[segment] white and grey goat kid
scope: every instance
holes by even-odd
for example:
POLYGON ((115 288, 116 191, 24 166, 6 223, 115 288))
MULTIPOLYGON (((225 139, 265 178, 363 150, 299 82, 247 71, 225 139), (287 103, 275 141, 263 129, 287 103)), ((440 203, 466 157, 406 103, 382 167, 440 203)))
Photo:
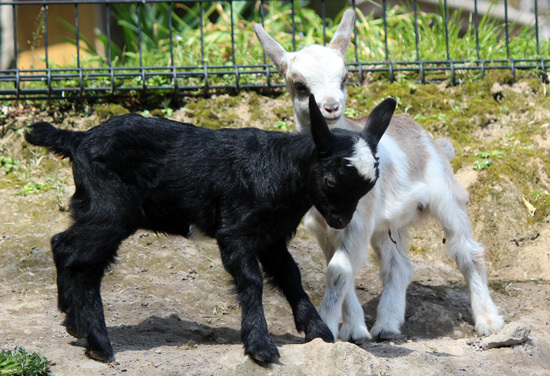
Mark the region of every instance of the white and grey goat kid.
MULTIPOLYGON (((406 290, 413 276, 413 267, 407 256, 409 241, 408 227, 430 214, 440 222, 445 232, 447 251, 456 262, 468 285, 475 328, 481 336, 497 331, 504 323, 489 293, 482 245, 474 240, 466 206, 468 194, 454 176, 449 162, 454 156, 454 148, 448 139, 435 140, 407 114, 394 115, 374 157, 378 162, 379 178, 371 191, 361 199, 351 222, 345 229, 337 230, 330 228, 317 210, 311 209, 306 216, 305 226, 316 235, 328 262, 326 290, 319 312, 336 338, 359 343, 372 338, 389 339, 398 335, 405 316, 406 290), (365 262, 369 241, 379 260, 383 290, 377 310, 377 319, 369 334, 365 324, 363 310, 355 294, 354 277, 365 262), (343 322, 339 330, 340 317, 343 322)), ((353 119, 342 116, 347 96, 345 85, 347 72, 344 55, 349 44, 354 25, 355 13, 350 9, 345 12, 336 33, 327 47, 312 45, 296 52, 288 52, 259 25, 253 27, 265 52, 285 79, 293 102, 297 129, 301 132, 310 132, 308 105, 309 93, 314 94, 318 105, 330 128, 361 129, 366 119, 353 119)))

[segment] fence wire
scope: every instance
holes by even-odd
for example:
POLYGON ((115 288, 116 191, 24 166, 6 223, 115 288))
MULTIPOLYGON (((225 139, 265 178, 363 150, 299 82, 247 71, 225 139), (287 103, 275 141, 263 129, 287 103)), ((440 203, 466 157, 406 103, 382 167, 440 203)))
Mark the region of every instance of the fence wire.
MULTIPOLYGON (((229 1, 93 0, 74 1, 64 0, 42 1, 0 0, 0 65, 0 100, 123 97, 146 94, 192 96, 251 89, 271 91, 284 85, 282 77, 264 55, 252 31, 253 22, 260 22, 287 50, 295 50, 312 43, 328 44, 335 29, 339 15, 333 20, 326 18, 328 1, 321 1, 316 12, 295 1, 229 1), (62 63, 56 62, 54 54, 60 44, 71 51, 62 63), (56 10, 70 8, 70 16, 56 16, 56 10), (85 35, 84 28, 90 29, 90 20, 94 31, 85 35), (23 34, 25 26, 33 31, 31 35, 23 34), (30 7, 36 10, 35 16, 28 17, 30 7), (60 29, 65 38, 58 44, 60 29)), ((453 83, 482 77, 490 70, 533 70, 538 72, 543 80, 547 80, 550 63, 550 49, 548 39, 548 23, 541 22, 542 16, 548 18, 548 8, 540 12, 539 1, 533 0, 525 22, 525 13, 510 19, 510 6, 506 0, 500 5, 504 12, 500 19, 491 18, 482 0, 464 1, 472 6, 467 10, 455 8, 456 1, 439 1, 435 6, 437 17, 421 8, 431 1, 396 2, 384 1, 342 1, 343 6, 354 8, 358 16, 351 45, 346 56, 350 73, 349 84, 362 84, 370 80, 396 80, 405 79, 423 83, 449 80, 453 83), (470 54, 463 55, 461 43, 467 38, 472 47, 470 54), (365 14, 361 10, 365 3, 375 10, 365 14)))

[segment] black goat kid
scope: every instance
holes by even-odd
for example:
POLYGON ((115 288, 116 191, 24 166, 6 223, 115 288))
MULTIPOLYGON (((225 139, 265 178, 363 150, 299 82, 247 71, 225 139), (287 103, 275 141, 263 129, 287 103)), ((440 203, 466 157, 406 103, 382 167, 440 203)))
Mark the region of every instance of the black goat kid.
POLYGON ((85 132, 61 130, 45 122, 34 123, 24 137, 29 143, 47 148, 61 156, 71 158, 76 189, 71 201, 73 224, 65 231, 53 236, 51 243, 57 274, 59 309, 67 314, 64 323, 70 335, 86 339, 87 354, 93 358, 105 361, 114 361, 114 352, 108 336, 100 293, 100 285, 105 269, 114 261, 119 244, 139 228, 190 237, 199 232, 215 239, 219 246, 224 267, 232 276, 242 311, 241 336, 246 354, 258 361, 271 362, 279 359, 279 353, 269 334, 262 306, 263 277, 259 262, 272 283, 283 292, 292 309, 297 329, 305 332, 306 342, 318 337, 333 342, 333 335, 321 319, 302 286, 300 272, 286 245, 303 216, 313 204, 323 215, 330 226, 341 229, 350 222, 359 199, 373 187, 377 177, 376 146, 388 125, 396 103, 388 99, 373 111, 362 134, 338 129, 331 133, 312 96, 310 100, 312 135, 289 134, 252 129, 231 129, 211 130, 160 118, 146 118, 133 114, 116 117, 85 132))

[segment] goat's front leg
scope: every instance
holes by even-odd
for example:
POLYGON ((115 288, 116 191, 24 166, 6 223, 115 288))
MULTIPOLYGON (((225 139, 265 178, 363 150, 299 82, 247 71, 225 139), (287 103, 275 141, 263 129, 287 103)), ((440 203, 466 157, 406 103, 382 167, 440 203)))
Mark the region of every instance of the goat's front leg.
POLYGON ((241 338, 244 344, 245 354, 260 362, 276 362, 280 356, 277 348, 269 334, 262 303, 263 283, 263 276, 256 258, 256 251, 250 247, 254 243, 247 239, 236 240, 218 239, 218 243, 220 247, 222 261, 225 268, 233 278, 235 283, 238 301, 242 311, 241 326, 241 338))
POLYGON ((406 298, 406 290, 413 276, 414 271, 411 263, 407 257, 408 245, 408 235, 406 229, 395 229, 390 233, 383 231, 373 235, 372 240, 372 245, 377 255, 380 266, 380 274, 383 285, 383 290, 377 310, 377 318, 375 323, 371 330, 372 336, 380 340, 390 339, 400 334, 400 328, 403 323, 405 318, 406 298))
POLYGON ((316 338, 320 338, 327 342, 333 342, 335 338, 327 326, 323 321, 303 288, 300 271, 294 260, 288 250, 285 240, 281 240, 279 243, 265 250, 259 252, 258 256, 264 271, 271 280, 272 284, 282 291, 291 306, 293 313, 296 327, 299 332, 305 332, 305 337, 306 341, 310 341, 316 338))
POLYGON ((343 322, 339 335, 340 339, 357 343, 361 343, 371 338, 364 320, 364 313, 355 293, 354 278, 360 266, 362 266, 366 255, 365 244, 356 241, 354 237, 358 233, 354 232, 342 237, 340 243, 328 263, 326 281, 326 289, 320 309, 321 316, 335 335, 338 333, 338 327, 342 311, 344 311, 343 322))
POLYGON ((342 314, 342 305, 345 297, 351 288, 353 288, 353 271, 352 264, 345 250, 341 248, 336 250, 327 267, 326 286, 325 293, 319 311, 321 316, 335 337, 337 337, 340 318, 342 314))
POLYGON ((347 291, 343 301, 342 312, 342 324, 339 332, 339 336, 342 340, 351 342, 361 344, 371 339, 371 335, 366 327, 364 312, 356 294, 354 279, 360 268, 364 265, 368 251, 368 246, 374 227, 374 221, 364 212, 365 206, 363 205, 358 207, 356 213, 347 228, 342 231, 342 246, 346 249, 348 257, 351 261, 353 273, 352 282, 347 285, 347 291))
POLYGON ((368 245, 368 241, 372 230, 373 222, 365 223, 362 216, 356 214, 346 229, 342 230, 330 229, 318 211, 313 209, 307 214, 305 223, 307 228, 315 234, 327 260, 327 288, 319 312, 321 316, 335 336, 343 340, 358 343, 363 343, 371 338, 365 323, 363 310, 355 292, 354 277, 365 261, 368 245), (338 330, 339 321, 343 315, 343 321, 340 330, 338 330))
POLYGON ((342 324, 339 331, 339 336, 343 341, 347 341, 358 344, 362 344, 370 340, 371 340, 371 335, 368 330, 365 321, 364 312, 356 294, 354 285, 353 283, 348 286, 348 290, 343 301, 342 314, 342 324))

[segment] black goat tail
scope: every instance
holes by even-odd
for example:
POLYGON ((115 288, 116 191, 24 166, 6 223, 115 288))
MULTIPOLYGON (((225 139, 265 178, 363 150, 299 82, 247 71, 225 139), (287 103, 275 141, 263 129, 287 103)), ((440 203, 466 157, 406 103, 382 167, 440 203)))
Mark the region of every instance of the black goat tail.
POLYGON ((55 153, 65 158, 68 157, 72 157, 74 149, 79 145, 83 137, 83 132, 78 132, 58 129, 49 123, 45 122, 38 122, 31 125, 24 135, 26 141, 33 145, 46 147, 55 153))

